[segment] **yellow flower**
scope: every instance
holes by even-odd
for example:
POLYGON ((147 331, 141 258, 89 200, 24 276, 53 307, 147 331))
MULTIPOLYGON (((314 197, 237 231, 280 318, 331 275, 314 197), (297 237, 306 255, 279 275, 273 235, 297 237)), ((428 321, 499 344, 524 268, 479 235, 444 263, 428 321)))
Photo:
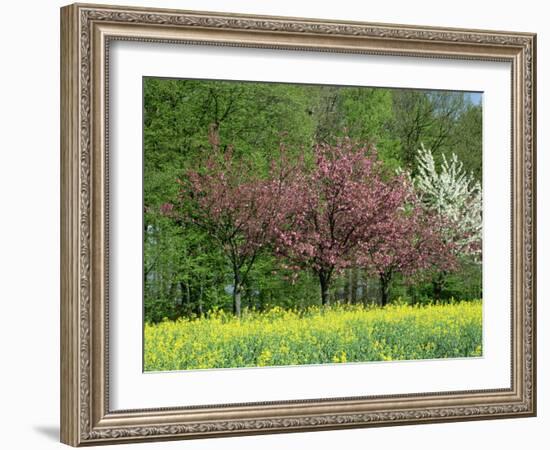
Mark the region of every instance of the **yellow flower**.
POLYGON ((254 366, 353 362, 379 360, 438 358, 477 356, 482 355, 482 301, 425 306, 391 305, 385 308, 359 305, 337 305, 323 308, 312 306, 301 312, 295 309, 286 310, 278 306, 264 312, 250 310, 240 319, 222 310, 211 311, 206 317, 194 320, 182 319, 144 325, 144 357, 146 370, 163 370, 204 369, 224 367, 250 367, 254 366))

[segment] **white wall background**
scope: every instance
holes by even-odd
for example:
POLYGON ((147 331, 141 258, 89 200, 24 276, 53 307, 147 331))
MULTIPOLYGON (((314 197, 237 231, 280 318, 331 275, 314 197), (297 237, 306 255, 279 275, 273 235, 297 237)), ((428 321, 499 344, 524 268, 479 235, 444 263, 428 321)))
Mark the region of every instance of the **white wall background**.
MULTIPOLYGON (((59 393, 59 60, 59 8, 64 2, 31 0, 17 4, 13 1, 3 5, 1 33, 2 67, 0 74, 0 279, 0 383, 1 447, 9 449, 46 449, 63 447, 58 441, 59 393)), ((542 449, 550 424, 550 397, 548 375, 550 356, 546 344, 550 338, 546 324, 550 319, 550 309, 545 301, 549 288, 545 282, 549 256, 543 256, 550 244, 545 230, 549 228, 550 210, 543 198, 550 189, 549 156, 544 150, 550 142, 545 124, 550 120, 550 95, 545 81, 550 78, 550 31, 546 30, 550 15, 544 8, 545 1, 525 0, 521 2, 463 0, 459 2, 388 0, 384 2, 265 0, 179 0, 116 2, 130 5, 383 22, 526 31, 538 32, 538 138, 539 208, 538 212, 539 388, 539 416, 535 418, 293 434, 149 444, 140 444, 139 449, 296 449, 345 447, 350 449, 377 448, 437 449, 490 448, 513 449, 521 448, 542 449)))

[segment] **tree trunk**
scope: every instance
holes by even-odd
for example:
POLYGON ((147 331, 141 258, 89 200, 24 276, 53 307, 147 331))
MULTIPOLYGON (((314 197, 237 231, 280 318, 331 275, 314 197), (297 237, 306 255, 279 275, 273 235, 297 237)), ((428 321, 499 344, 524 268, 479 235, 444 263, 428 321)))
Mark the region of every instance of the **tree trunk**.
POLYGON ((246 297, 248 301, 248 307, 249 309, 253 309, 255 306, 254 292, 252 288, 249 287, 246 291, 246 297))
POLYGON ((432 281, 433 288, 434 300, 437 304, 441 300, 445 281, 445 275, 443 272, 439 272, 436 277, 432 281))
POLYGON ((200 282, 200 286, 199 295, 197 303, 197 315, 200 317, 204 316, 203 315, 203 290, 204 292, 202 279, 201 277, 200 282))
POLYGON ((357 279, 358 295, 356 301, 357 303, 361 303, 362 304, 366 303, 367 289, 367 280, 364 276, 362 270, 358 269, 357 275, 357 279))
POLYGON ((392 277, 386 274, 382 274, 384 275, 380 275, 380 292, 381 306, 383 307, 387 305, 389 297, 389 286, 391 278, 392 277))
POLYGON ((321 304, 324 305, 330 305, 329 291, 330 275, 328 274, 324 271, 320 271, 319 274, 319 278, 321 290, 321 304))
POLYGON ((353 300, 353 269, 348 269, 348 273, 347 292, 348 302, 350 305, 353 300))
POLYGON ((241 292, 240 288, 236 288, 233 295, 233 299, 234 303, 233 307, 233 311, 236 316, 239 317, 241 316, 241 292))
POLYGON ((191 304, 191 294, 189 282, 188 280, 185 284, 186 286, 186 294, 187 302, 190 307, 191 304))
POLYGON ((358 278, 358 269, 354 267, 351 270, 351 303, 355 304, 357 301, 358 278))
POLYGON ((183 306, 186 304, 186 300, 188 300, 188 296, 187 298, 186 293, 185 283, 182 281, 180 281, 181 299, 181 306, 183 306))
POLYGON ((233 297, 233 311, 236 316, 239 317, 241 316, 241 285, 240 274, 236 273, 234 278, 233 297))

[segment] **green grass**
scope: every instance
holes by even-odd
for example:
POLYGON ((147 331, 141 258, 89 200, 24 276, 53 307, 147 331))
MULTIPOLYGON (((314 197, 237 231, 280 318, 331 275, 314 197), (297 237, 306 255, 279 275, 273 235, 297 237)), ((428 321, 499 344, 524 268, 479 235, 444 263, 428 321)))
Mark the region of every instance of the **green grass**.
POLYGON ((415 306, 388 306, 384 308, 355 306, 312 307, 305 311, 285 310, 277 307, 267 312, 245 312, 241 320, 220 310, 210 313, 207 317, 193 320, 183 319, 145 325, 145 371, 268 366, 445 358, 480 356, 482 351, 482 301, 473 301, 441 305, 415 306))

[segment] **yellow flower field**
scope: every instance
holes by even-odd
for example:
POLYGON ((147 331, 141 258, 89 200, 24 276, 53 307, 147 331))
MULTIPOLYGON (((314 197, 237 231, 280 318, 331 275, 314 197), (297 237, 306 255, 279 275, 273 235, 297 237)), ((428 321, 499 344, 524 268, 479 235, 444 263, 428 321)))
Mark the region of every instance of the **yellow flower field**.
POLYGON ((282 309, 277 307, 265 312, 246 311, 240 319, 222 311, 211 312, 207 317, 193 320, 185 319, 144 325, 144 366, 147 371, 269 366, 444 358, 482 356, 482 304, 480 300, 442 305, 417 306, 393 305, 384 308, 342 305, 327 307, 312 307, 304 311, 282 309))

